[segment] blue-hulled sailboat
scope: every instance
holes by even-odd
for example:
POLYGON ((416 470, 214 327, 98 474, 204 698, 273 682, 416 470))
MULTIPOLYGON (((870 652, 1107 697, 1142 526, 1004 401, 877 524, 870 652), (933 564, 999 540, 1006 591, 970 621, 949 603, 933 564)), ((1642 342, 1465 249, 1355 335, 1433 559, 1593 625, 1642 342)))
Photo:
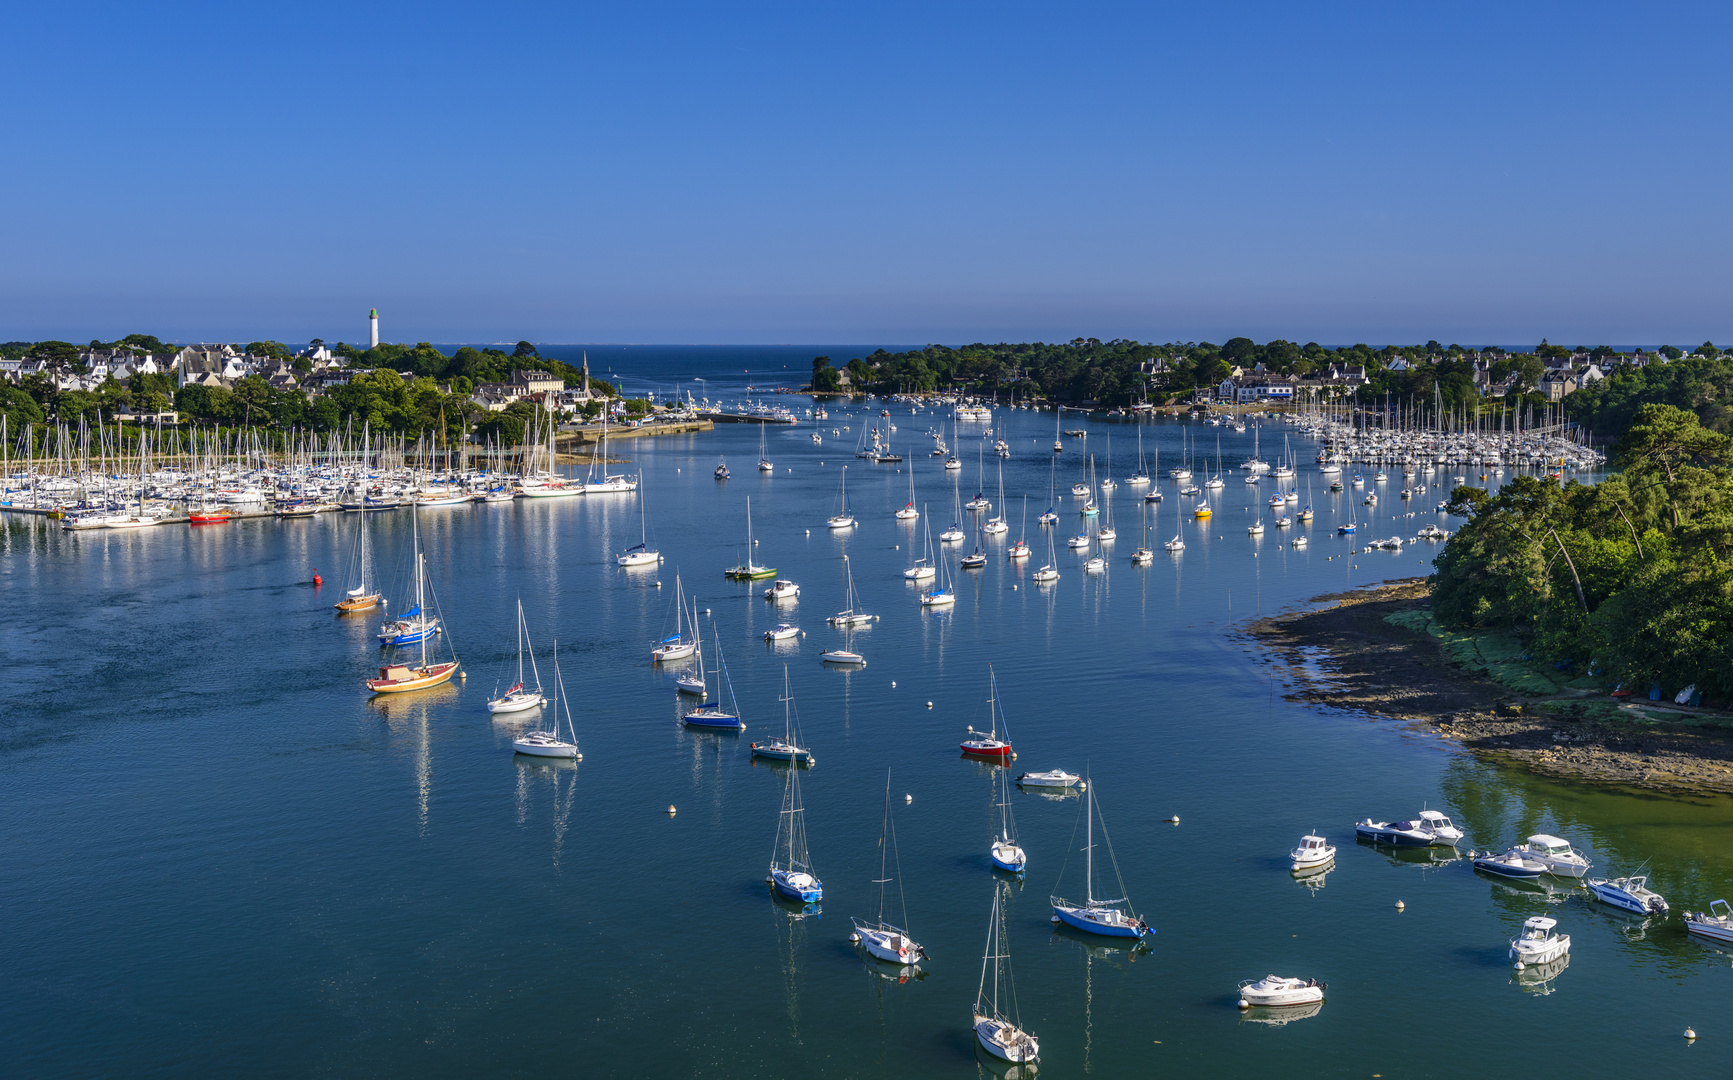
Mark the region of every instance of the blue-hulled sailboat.
POLYGON ((802 903, 814 903, 822 900, 822 886, 810 863, 799 783, 801 769, 792 767, 787 770, 784 797, 779 816, 778 831, 769 866, 768 882, 777 894, 802 903))
POLYGON ((719 672, 718 704, 714 705, 705 705, 682 716, 683 723, 690 727, 736 733, 743 731, 745 726, 739 716, 739 711, 721 649, 719 630, 715 630, 713 623, 719 672), (725 684, 734 710, 731 714, 721 709, 721 691, 725 684))
MULTIPOLYGON (((1050 897, 1055 920, 1083 931, 1104 936, 1139 939, 1152 932, 1144 921, 1136 917, 1125 897, 1110 900, 1097 898, 1093 896, 1093 824, 1096 816, 1093 804, 1097 785, 1091 780, 1088 784, 1084 809, 1086 817, 1086 854, 1085 903, 1081 905, 1057 896, 1050 897)), ((1103 823, 1104 836, 1121 893, 1125 892, 1103 823)))

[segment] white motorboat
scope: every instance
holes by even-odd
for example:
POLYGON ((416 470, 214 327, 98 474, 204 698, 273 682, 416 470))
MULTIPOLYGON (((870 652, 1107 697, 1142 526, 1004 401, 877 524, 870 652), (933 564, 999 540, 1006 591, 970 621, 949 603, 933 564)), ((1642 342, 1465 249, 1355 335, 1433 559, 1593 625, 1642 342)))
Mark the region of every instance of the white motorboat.
POLYGON ((1633 876, 1610 879, 1591 879, 1585 882, 1586 889, 1596 900, 1638 915, 1667 914, 1669 907, 1664 896, 1646 887, 1646 876, 1633 876))
POLYGON ((1423 810, 1416 823, 1416 829, 1430 836, 1433 844, 1454 847, 1463 839, 1464 833, 1454 825, 1449 817, 1438 811, 1423 810))
POLYGON ((1733 909, 1725 899, 1712 900, 1709 912, 1685 912, 1683 916, 1687 931, 1724 943, 1733 944, 1733 909))
POLYGON ((539 707, 546 702, 539 680, 539 673, 535 666, 532 645, 530 649, 531 669, 535 682, 534 690, 526 687, 523 666, 523 658, 526 646, 527 629, 520 598, 518 602, 518 631, 519 635, 517 683, 502 696, 488 701, 487 708, 491 714, 506 714, 520 712, 539 707))
POLYGON ((1290 854, 1292 871, 1301 871, 1315 869, 1333 862, 1336 855, 1336 848, 1328 843, 1326 839, 1317 835, 1309 834, 1302 837, 1299 845, 1290 854))
POLYGON ((1082 778, 1076 774, 1071 774, 1063 770, 1050 770, 1041 772, 1026 772, 1016 777, 1016 783, 1026 787, 1041 787, 1068 788, 1076 786, 1082 782, 1082 778))
POLYGON ((800 632, 798 626, 786 623, 779 623, 765 632, 764 636, 767 641, 787 640, 798 637, 800 632))
POLYGON ((1558 837, 1545 834, 1537 834, 1529 837, 1526 842, 1518 848, 1546 865, 1548 873, 1562 877, 1583 878, 1592 865, 1586 857, 1576 852, 1568 842, 1558 837))
POLYGON ((800 586, 788 579, 776 579, 770 587, 765 590, 764 595, 767 600, 779 601, 797 598, 800 592, 800 586))
POLYGON ((1487 852, 1474 858, 1472 864, 1473 868, 1504 877, 1519 879, 1536 879, 1546 872, 1546 865, 1521 849, 1514 848, 1502 854, 1487 852))
POLYGON ((1258 980, 1249 980, 1238 984, 1239 1008, 1266 1007, 1283 1007, 1312 1005, 1323 1001, 1326 984, 1316 981, 1270 975, 1258 980))
POLYGON ((1509 957, 1518 968, 1548 963, 1568 953, 1570 948, 1570 936, 1556 933, 1557 920, 1537 915, 1526 920, 1521 934, 1510 942, 1509 957))

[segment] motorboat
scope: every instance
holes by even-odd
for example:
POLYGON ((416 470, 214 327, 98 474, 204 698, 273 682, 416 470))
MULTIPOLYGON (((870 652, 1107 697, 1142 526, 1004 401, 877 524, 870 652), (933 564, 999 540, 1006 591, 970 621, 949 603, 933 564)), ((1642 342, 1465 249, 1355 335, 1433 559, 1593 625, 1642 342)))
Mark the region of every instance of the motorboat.
POLYGON ((786 623, 779 623, 765 632, 764 636, 767 641, 787 640, 798 637, 800 632, 798 626, 786 623))
POLYGON ((1556 934, 1557 920, 1542 916, 1528 918, 1524 923, 1521 934, 1510 942, 1509 957, 1518 968, 1549 963, 1568 953, 1571 944, 1569 935, 1556 934))
POLYGON ((1420 828, 1421 822, 1415 821, 1377 822, 1369 818, 1356 824, 1356 835, 1360 838, 1391 846, 1412 847, 1428 846, 1440 842, 1432 831, 1420 828))
POLYGON ((1301 871, 1314 869, 1332 863, 1336 854, 1336 848, 1328 843, 1326 839, 1317 835, 1309 834, 1302 837, 1299 845, 1290 854, 1292 871, 1301 871))
POLYGON ((1590 879, 1585 882, 1586 890, 1597 900, 1637 915, 1666 914, 1670 908, 1662 895, 1647 888, 1645 875, 1610 879, 1590 879))
POLYGON ((1016 777, 1016 784, 1027 787, 1058 788, 1069 788, 1077 786, 1083 781, 1078 774, 1071 774, 1063 770, 1050 770, 1041 772, 1026 772, 1016 777))
POLYGON ((1271 974, 1259 980, 1249 980, 1238 984, 1239 1008, 1306 1006, 1322 1002, 1327 984, 1312 980, 1276 976, 1271 974))
POLYGON ((1562 877, 1583 878, 1592 864, 1586 857, 1576 852, 1568 842, 1558 837, 1545 834, 1537 834, 1529 837, 1526 842, 1517 849, 1527 852, 1531 857, 1545 864, 1548 873, 1562 877))
POLYGON ((1535 879, 1547 872, 1547 865, 1518 847, 1501 854, 1485 853, 1473 858, 1473 868, 1500 876, 1519 879, 1535 879))
POLYGON ((764 595, 767 600, 778 601, 798 598, 801 588, 791 580, 783 579, 776 579, 770 587, 765 590, 764 595))
POLYGON ((1450 818, 1438 811, 1423 810, 1416 822, 1418 828, 1433 837, 1432 842, 1437 845, 1455 847, 1464 837, 1463 832, 1453 824, 1450 818))
POLYGON ((730 478, 730 472, 726 464, 725 459, 716 466, 713 476, 718 480, 726 480, 730 478))
POLYGON ((1733 944, 1733 909, 1725 899, 1718 899, 1711 902, 1709 912, 1685 912, 1683 916, 1687 931, 1723 943, 1733 944))

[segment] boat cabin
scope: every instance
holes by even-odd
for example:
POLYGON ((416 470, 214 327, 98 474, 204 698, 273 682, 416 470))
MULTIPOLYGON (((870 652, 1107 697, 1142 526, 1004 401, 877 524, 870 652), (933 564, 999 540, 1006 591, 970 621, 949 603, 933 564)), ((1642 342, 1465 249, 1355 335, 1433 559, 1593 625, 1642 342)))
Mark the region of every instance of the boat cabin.
POLYGON ((1555 936, 1552 932, 1557 925, 1556 920, 1545 917, 1532 917, 1525 921, 1521 939, 1525 941, 1547 941, 1555 936))
POLYGON ((1327 841, 1323 837, 1315 835, 1306 835, 1301 838, 1300 850, 1305 851, 1320 851, 1324 849, 1328 846, 1327 841))
POLYGON ((408 680, 414 677, 412 671, 408 666, 399 664, 393 664, 379 668, 379 682, 395 682, 408 680))
POLYGON ((1567 841, 1554 836, 1543 834, 1531 835, 1527 840, 1527 846, 1530 851, 1537 854, 1557 856, 1569 856, 1574 854, 1572 847, 1567 841))
POLYGON ((1422 812, 1419 818, 1420 821, 1436 830, 1440 828, 1448 828, 1455 829, 1451 819, 1447 816, 1440 812, 1427 810, 1422 812))

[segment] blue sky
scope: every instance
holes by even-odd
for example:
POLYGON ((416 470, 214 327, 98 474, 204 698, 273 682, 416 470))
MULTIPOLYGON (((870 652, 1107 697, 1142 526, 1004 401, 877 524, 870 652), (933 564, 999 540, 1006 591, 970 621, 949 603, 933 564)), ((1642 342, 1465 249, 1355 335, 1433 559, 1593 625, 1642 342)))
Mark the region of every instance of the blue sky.
POLYGON ((108 337, 137 330, 175 339, 359 339, 368 307, 380 307, 386 339, 691 342, 1063 340, 1078 336, 1221 340, 1232 334, 1327 342, 1686 343, 1733 338, 1733 210, 1726 45, 1733 11, 1724 5, 1098 4, 360 4, 14 4, 0 20, 8 50, 0 107, 0 339, 108 337))

